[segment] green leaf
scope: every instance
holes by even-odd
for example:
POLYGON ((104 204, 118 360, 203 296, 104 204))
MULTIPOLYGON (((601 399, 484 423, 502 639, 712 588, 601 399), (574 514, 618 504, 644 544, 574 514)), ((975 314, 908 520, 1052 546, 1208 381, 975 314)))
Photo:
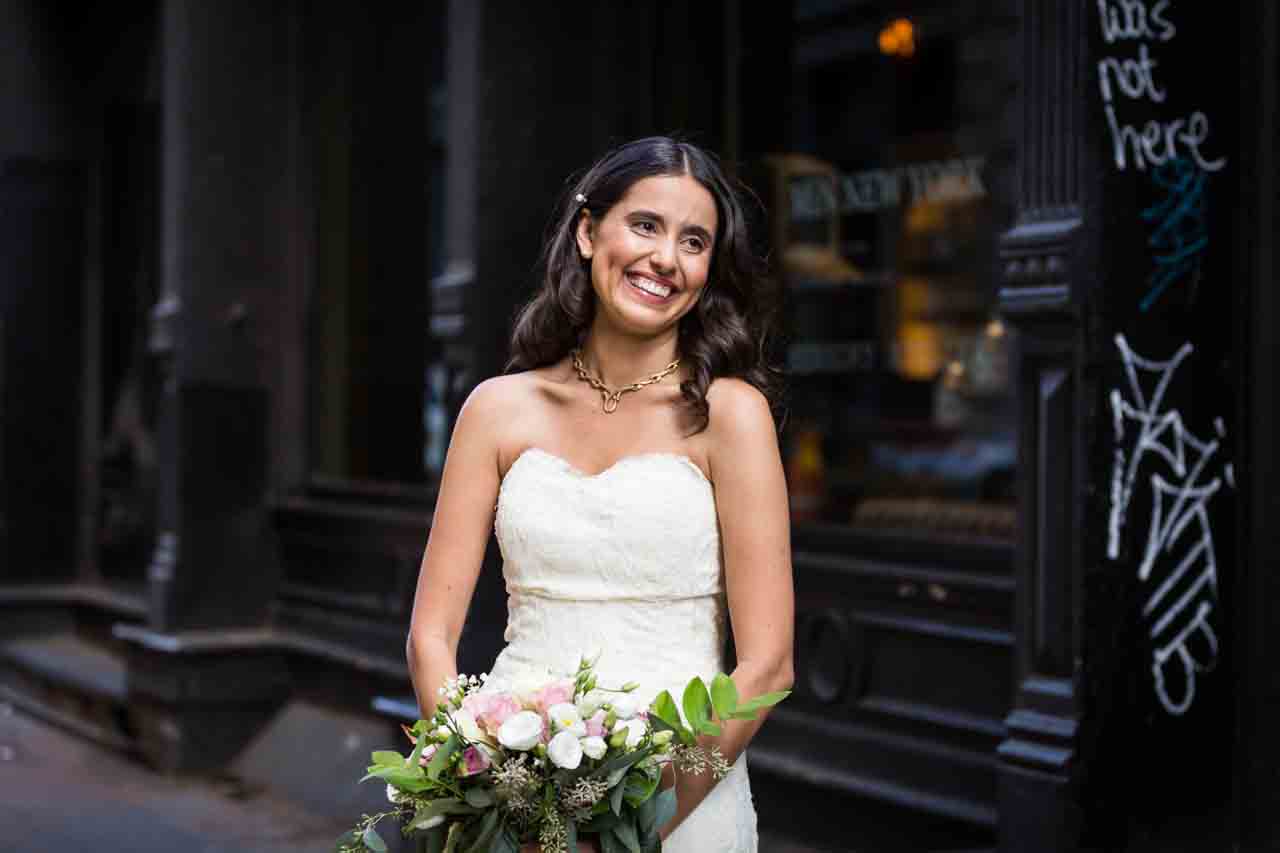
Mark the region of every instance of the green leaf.
POLYGON ((712 680, 710 688, 711 701, 716 715, 720 720, 727 720, 737 708, 739 696, 735 683, 731 677, 724 673, 717 673, 712 680))
POLYGON ((669 691, 664 690, 655 697, 650 707, 650 716, 655 717, 666 723, 669 728, 679 733, 684 727, 675 703, 669 691))
POLYGON ((437 779, 442 771, 447 767, 450 758, 459 748, 459 740, 456 734, 450 734, 447 740, 439 747, 429 763, 427 770, 427 777, 433 781, 437 779))
POLYGON ((610 811, 606 810, 603 814, 597 815, 593 815, 590 820, 582 823, 579 828, 580 832, 602 834, 620 821, 619 816, 614 814, 610 811))
POLYGON ((631 772, 627 777, 625 784, 625 799, 632 807, 637 807, 649 799, 657 789, 661 778, 657 775, 650 776, 642 773, 631 772))
POLYGON ((710 721, 709 711, 711 700, 705 683, 699 677, 694 677, 687 685, 682 698, 682 706, 690 726, 696 733, 711 735, 717 735, 721 733, 720 727, 710 721))
POLYGON ((661 791, 654 797, 656 810, 655 821, 655 827, 659 828, 663 826, 674 817, 677 806, 677 801, 674 788, 668 788, 661 791))
POLYGON ((628 853, 627 848, 610 829, 601 833, 599 837, 601 845, 602 853, 628 853))
POLYGON ((431 740, 431 736, 427 733, 423 733, 418 736, 413 750, 408 760, 408 766, 415 768, 420 766, 419 762, 421 755, 429 741, 431 740))
POLYGON ((406 757, 395 751, 385 750, 380 750, 372 753, 372 760, 376 766, 395 766, 402 767, 406 766, 406 757))
POLYGON ((359 842, 360 834, 354 830, 349 830, 337 839, 334 844, 334 850, 337 851, 346 846, 350 846, 359 842))
POLYGON ((481 810, 455 797, 443 797, 432 800, 418 808, 411 822, 414 828, 422 829, 420 825, 436 817, 444 815, 471 815, 478 814, 481 810))
POLYGON ((488 811, 480 821, 475 838, 471 845, 467 848, 466 853, 485 853, 491 842, 493 836, 499 827, 499 812, 496 808, 488 811))
POLYGON ((365 846, 376 853, 386 853, 388 848, 383 840, 375 830, 373 826, 369 826, 363 834, 362 840, 365 846))
POLYGON ((509 828, 503 827, 492 839, 488 853, 519 853, 519 843, 517 839, 513 837, 509 828))
POLYGON ((617 838, 630 853, 641 853, 640 848, 638 835, 635 824, 634 819, 630 820, 624 820, 620 822, 609 831, 617 838))
POLYGON ((610 793, 610 807, 614 814, 620 815, 623 797, 625 790, 625 786, 620 780, 618 784, 615 784, 610 793))
POLYGON ((480 809, 490 806, 494 804, 495 798, 491 790, 483 787, 473 787, 468 789, 464 792, 464 796, 467 803, 472 806, 480 809))
POLYGON ((735 712, 731 715, 731 719, 755 719, 757 710, 776 705, 788 697, 792 691, 788 690, 764 694, 738 706, 735 712))
POLYGON ((446 825, 441 825, 429 830, 424 833, 425 842, 425 853, 443 853, 448 829, 446 825))
POLYGON ((578 829, 576 824, 571 818, 565 817, 564 823, 566 834, 566 849, 571 853, 575 853, 578 849, 578 829))

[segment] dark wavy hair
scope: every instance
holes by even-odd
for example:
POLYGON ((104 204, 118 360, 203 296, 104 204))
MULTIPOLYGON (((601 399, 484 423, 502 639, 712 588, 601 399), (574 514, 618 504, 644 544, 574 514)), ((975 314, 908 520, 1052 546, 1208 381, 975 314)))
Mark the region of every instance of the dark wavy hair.
POLYGON ((769 275, 764 257, 754 249, 746 199, 758 201, 747 187, 727 179, 715 155, 691 143, 664 135, 630 141, 607 152, 580 176, 569 179, 547 231, 539 265, 541 283, 535 295, 517 312, 511 342, 511 356, 503 372, 531 369, 556 363, 582 342, 595 314, 595 297, 590 278, 590 262, 580 257, 575 236, 580 214, 584 207, 599 222, 636 182, 650 176, 691 176, 710 192, 716 204, 718 222, 708 279, 695 308, 680 318, 678 330, 680 359, 691 367, 691 378, 681 383, 682 401, 700 433, 710 423, 706 393, 714 377, 733 376, 748 382, 764 393, 776 417, 784 413, 782 372, 771 363, 779 301, 776 283, 769 275), (574 199, 579 193, 588 199, 584 206, 574 199))

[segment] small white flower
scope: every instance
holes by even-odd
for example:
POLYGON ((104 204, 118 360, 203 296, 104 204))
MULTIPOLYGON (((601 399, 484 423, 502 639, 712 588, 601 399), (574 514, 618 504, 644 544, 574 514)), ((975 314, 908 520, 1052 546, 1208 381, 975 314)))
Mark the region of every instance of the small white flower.
POLYGON ((617 694, 611 701, 611 706, 615 713, 619 719, 626 720, 635 717, 640 709, 640 700, 632 693, 617 694))
POLYGON ((450 731, 449 727, 445 725, 441 725, 435 730, 435 735, 439 740, 443 741, 448 739, 452 732, 450 731))
POLYGON ((594 760, 598 760, 606 753, 608 746, 606 742, 602 737, 596 736, 591 736, 581 740, 582 751, 590 758, 594 760))
POLYGON ((607 694, 598 690, 592 690, 579 697, 577 705, 578 712, 583 719, 587 719, 594 715, 595 713, 607 699, 607 694))
POLYGON ((570 770, 576 769, 580 764, 584 753, 584 749, 578 738, 571 732, 566 730, 560 732, 553 737, 547 746, 548 757, 558 767, 570 770))
POLYGON ((519 751, 528 751, 538 744, 542 734, 543 722, 541 715, 532 711, 521 711, 508 718, 499 729, 498 738, 500 743, 506 748, 519 751))
POLYGON ((576 737, 582 737, 586 735, 586 725, 579 713, 578 708, 570 703, 558 703, 548 708, 548 716, 555 731, 564 731, 572 733, 576 737))
POLYGON ((612 732, 616 733, 625 729, 626 733, 625 747, 629 749, 635 748, 640 742, 643 737, 646 730, 646 725, 644 721, 637 718, 623 720, 617 720, 612 732))

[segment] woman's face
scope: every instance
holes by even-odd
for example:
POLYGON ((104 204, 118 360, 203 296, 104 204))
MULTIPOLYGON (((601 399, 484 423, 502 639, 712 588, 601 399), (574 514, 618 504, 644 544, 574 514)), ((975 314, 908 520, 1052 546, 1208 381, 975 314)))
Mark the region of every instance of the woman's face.
POLYGON ((708 277, 718 223, 715 202, 709 191, 689 175, 648 177, 635 182, 625 194, 598 222, 586 213, 580 217, 576 240, 582 256, 590 259, 592 284, 599 312, 620 329, 651 334, 674 326, 681 317, 695 306, 708 277))

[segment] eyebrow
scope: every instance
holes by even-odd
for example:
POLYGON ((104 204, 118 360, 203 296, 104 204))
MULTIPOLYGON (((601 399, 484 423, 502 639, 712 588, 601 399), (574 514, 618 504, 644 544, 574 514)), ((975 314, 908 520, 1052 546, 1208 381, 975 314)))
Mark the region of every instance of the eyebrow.
MULTIPOLYGON (((693 224, 685 227, 683 232, 694 234, 702 238, 706 243, 710 244, 714 242, 712 235, 704 228, 699 225, 693 224)), ((661 222, 665 225, 666 220, 662 215, 650 210, 639 209, 631 211, 628 215, 628 218, 645 217, 655 219, 661 222)))

